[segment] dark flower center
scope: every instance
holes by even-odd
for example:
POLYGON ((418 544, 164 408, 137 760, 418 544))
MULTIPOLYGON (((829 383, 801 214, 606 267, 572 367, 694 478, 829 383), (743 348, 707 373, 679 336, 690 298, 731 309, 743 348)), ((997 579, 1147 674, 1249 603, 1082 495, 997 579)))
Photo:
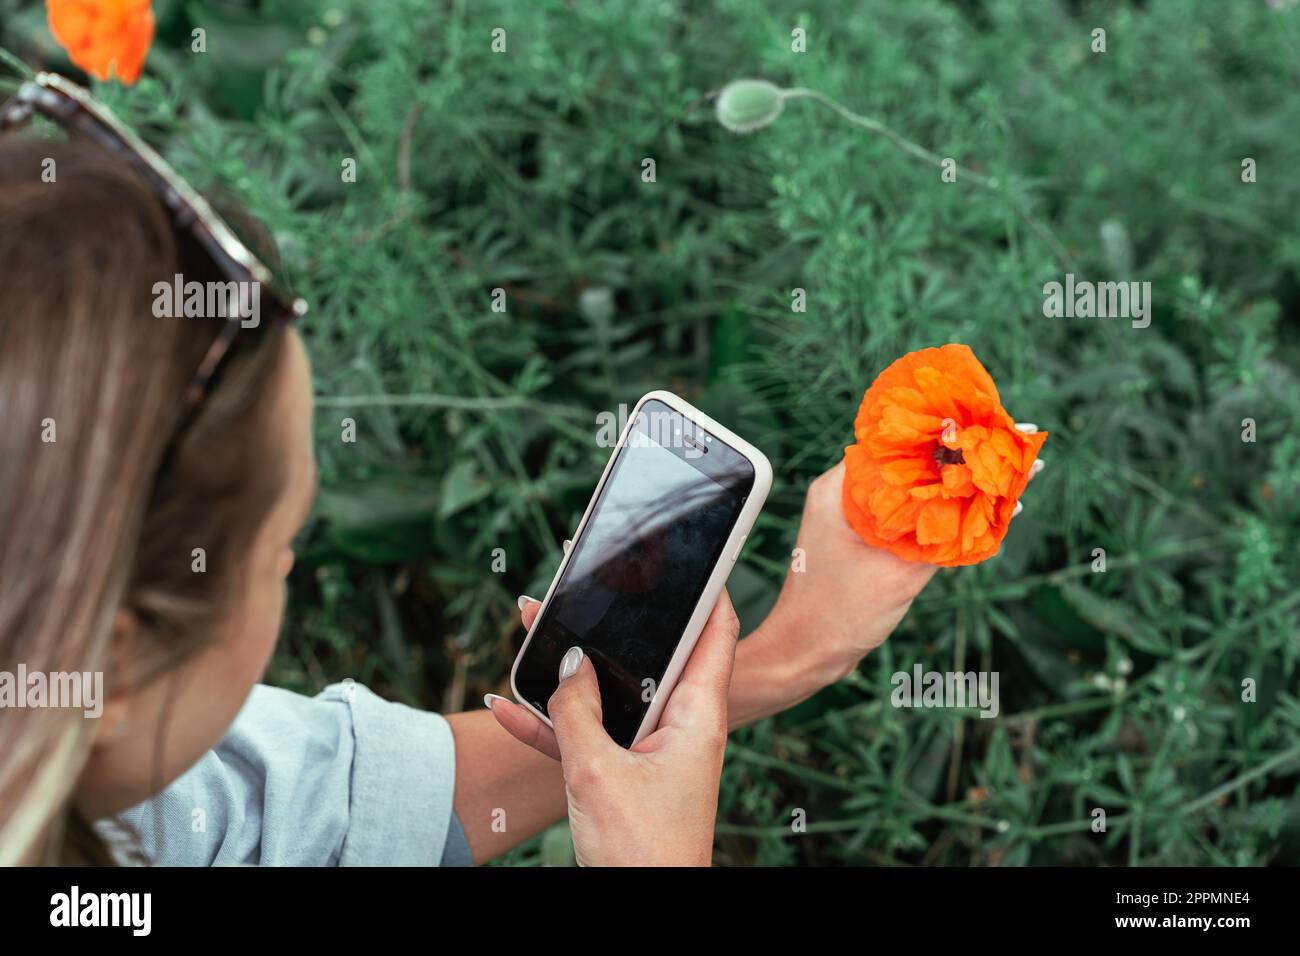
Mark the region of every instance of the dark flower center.
POLYGON ((936 462, 941 468, 946 465, 957 464, 965 464, 965 459, 961 449, 951 449, 940 443, 936 443, 935 449, 933 453, 933 457, 936 462))

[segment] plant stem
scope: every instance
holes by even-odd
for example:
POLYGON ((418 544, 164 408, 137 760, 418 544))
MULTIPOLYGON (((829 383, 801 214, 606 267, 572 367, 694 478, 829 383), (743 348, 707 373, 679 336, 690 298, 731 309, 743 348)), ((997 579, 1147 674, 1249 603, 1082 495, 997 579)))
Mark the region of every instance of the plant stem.
POLYGON ((1059 704, 1044 706, 1008 715, 1003 719, 1010 721, 1040 720, 1075 714, 1112 706, 1117 703, 1120 698, 1110 695, 1104 697, 1090 698, 1059 704))
POLYGON ((1291 760, 1300 760, 1300 745, 1278 754, 1254 768, 1181 807, 1178 812, 1182 815, 1193 813, 1215 802, 1221 797, 1244 785, 1268 773, 1275 768, 1291 760))
MULTIPOLYGON (((944 158, 901 135, 877 119, 855 113, 819 91, 801 87, 782 90, 784 99, 811 99, 828 107, 852 124, 881 136, 905 153, 930 165, 943 169, 944 158)), ((995 179, 981 175, 954 164, 959 179, 963 178, 980 187, 1001 196, 1024 224, 1042 240, 1057 261, 1069 272, 1077 272, 1078 268, 1066 249, 1044 225, 1025 211, 1018 201, 995 179)))
POLYGON ((13 53, 3 47, 0 47, 0 62, 14 69, 15 72, 25 79, 34 76, 33 71, 30 66, 13 53))
POLYGON ((595 416, 581 409, 533 401, 523 396, 478 397, 450 395, 431 393, 409 393, 405 394, 379 394, 344 396, 316 396, 315 403, 317 407, 406 407, 441 408, 471 411, 496 411, 525 408, 562 415, 566 417, 588 419, 594 422, 595 416))
MULTIPOLYGON (((973 596, 983 602, 1021 596, 1022 589, 1044 584, 1056 584, 1071 578, 1085 577, 1092 572, 1090 560, 1053 571, 1034 574, 1000 584, 987 590, 971 592, 973 596)), ((1221 543, 1224 535, 1216 534, 1202 538, 1178 543, 1165 548, 1155 548, 1151 552, 1128 555, 1108 561, 1108 566, 1112 569, 1134 566, 1171 557, 1176 557, 1213 547, 1221 543)), ((960 599, 960 595, 945 595, 941 597, 929 598, 923 594, 913 603, 931 610, 954 606, 960 599)))

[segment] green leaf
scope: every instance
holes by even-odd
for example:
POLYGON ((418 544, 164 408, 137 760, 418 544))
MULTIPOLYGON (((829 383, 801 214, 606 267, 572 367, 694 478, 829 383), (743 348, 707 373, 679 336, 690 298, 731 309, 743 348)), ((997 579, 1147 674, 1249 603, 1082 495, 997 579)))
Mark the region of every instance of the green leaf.
POLYGON ((1170 654, 1170 643, 1153 627, 1141 619, 1131 607, 1119 601, 1100 596, 1085 586, 1072 582, 1064 582, 1058 585, 1062 598, 1090 624, 1105 633, 1113 634, 1142 651, 1163 656, 1170 654))
POLYGON ((427 553, 431 539, 431 523, 438 510, 439 487, 427 479, 390 474, 342 484, 322 490, 318 500, 318 512, 326 520, 330 539, 341 552, 368 564, 386 563, 413 559, 427 553))
POLYGON ((560 823, 549 828, 543 835, 541 852, 542 866, 567 867, 576 865, 571 833, 568 823, 560 823))
POLYGON ((469 459, 457 463, 448 471, 441 488, 441 499, 438 515, 440 519, 446 519, 483 499, 491 493, 493 486, 481 477, 474 462, 469 459))

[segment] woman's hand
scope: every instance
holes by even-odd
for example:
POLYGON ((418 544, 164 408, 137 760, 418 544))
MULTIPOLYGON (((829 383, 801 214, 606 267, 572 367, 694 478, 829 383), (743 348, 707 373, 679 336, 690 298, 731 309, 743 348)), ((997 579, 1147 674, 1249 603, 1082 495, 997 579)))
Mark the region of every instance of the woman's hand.
MULTIPOLYGON (((730 727, 741 726, 789 708, 851 673, 865 656, 885 641, 938 568, 930 564, 908 561, 865 543, 849 526, 842 511, 843 461, 810 483, 790 568, 775 606, 758 628, 738 644, 728 708, 730 727)), ((518 738, 556 756, 550 729, 524 708, 514 706, 508 722, 499 711, 498 720, 518 738)), ((524 626, 530 627, 541 604, 532 598, 519 598, 524 626)), ((1030 433, 1038 429, 1033 423, 1017 423, 1017 428, 1030 433)), ((1036 461, 1030 478, 1042 471, 1043 459, 1036 461)))
POLYGON ((653 733, 626 751, 604 732, 598 683, 592 664, 578 648, 571 649, 560 666, 560 686, 547 704, 554 732, 524 708, 493 695, 488 704, 503 727, 520 740, 561 760, 574 845, 579 865, 706 866, 710 864, 721 770, 728 726, 727 702, 740 626, 726 591, 722 592, 653 733))
POLYGON ((811 482, 807 495, 791 565, 777 602, 762 627, 773 626, 782 630, 786 652, 807 660, 813 668, 824 671, 828 683, 844 676, 889 636, 938 569, 935 565, 908 561, 864 542, 850 527, 843 513, 842 495, 845 467, 843 461, 811 482))
MULTIPOLYGON (((842 461, 813 481, 808 490, 791 566, 776 604, 762 624, 739 645, 731 702, 733 727, 784 710, 851 673, 865 656, 885 641, 938 569, 935 565, 908 561, 864 542, 850 527, 843 514, 842 495, 845 467, 842 461)), ((1017 423, 1017 428, 1028 433, 1038 430, 1033 423, 1017 423)), ((1044 463, 1040 458, 1031 471, 1031 478, 1042 470, 1044 463)))

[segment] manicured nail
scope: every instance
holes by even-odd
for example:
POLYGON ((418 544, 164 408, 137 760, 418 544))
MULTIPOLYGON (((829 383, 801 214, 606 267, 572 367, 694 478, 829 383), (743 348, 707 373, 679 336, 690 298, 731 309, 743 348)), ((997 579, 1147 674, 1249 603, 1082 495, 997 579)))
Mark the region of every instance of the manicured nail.
POLYGON ((517 605, 519 610, 524 610, 528 602, 536 602, 536 600, 526 595, 520 595, 517 599, 517 605))
POLYGON ((1015 428, 1019 431, 1025 434, 1032 434, 1038 432, 1038 427, 1036 424, 1028 422, 1015 422, 1015 428))
POLYGON ((565 654, 560 664, 559 671, 559 681, 562 682, 577 673, 583 659, 583 653, 580 647, 574 645, 565 654))
POLYGON ((571 540, 567 539, 562 542, 562 551, 566 554, 571 550, 572 542, 571 540))
POLYGON ((493 693, 488 693, 484 695, 484 706, 491 710, 493 706, 493 701, 502 701, 509 702, 507 698, 493 693))
POLYGON ((1030 474, 1030 478, 1041 472, 1045 466, 1045 461, 1040 458, 1035 460, 1031 467, 1030 474))
POLYGON ((1013 517, 1019 515, 1023 510, 1023 502, 1018 501, 1013 511, 1013 517))

